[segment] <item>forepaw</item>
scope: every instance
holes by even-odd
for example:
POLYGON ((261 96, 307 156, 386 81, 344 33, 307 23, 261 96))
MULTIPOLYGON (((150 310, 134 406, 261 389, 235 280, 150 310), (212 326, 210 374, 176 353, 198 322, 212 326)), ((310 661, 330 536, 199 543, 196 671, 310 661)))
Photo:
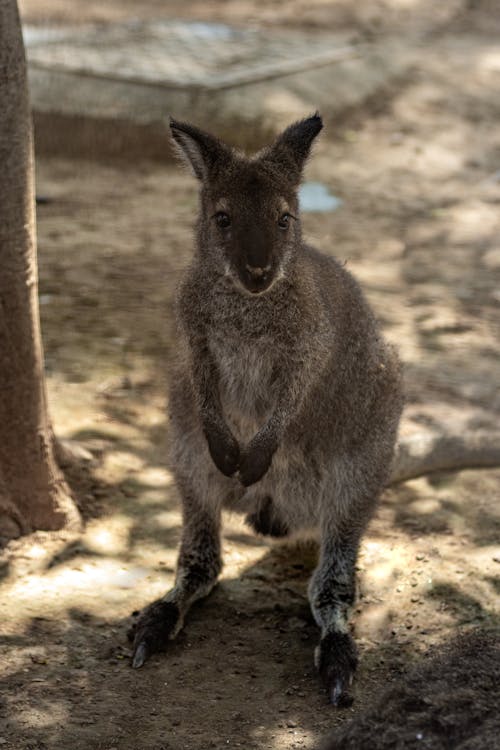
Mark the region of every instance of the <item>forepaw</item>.
POLYGON ((246 448, 241 453, 239 465, 239 478, 241 483, 245 486, 249 486, 259 481, 267 472, 270 466, 277 446, 271 434, 265 431, 260 431, 252 440, 246 448))
POLYGON ((159 600, 146 607, 140 614, 137 620, 128 631, 128 637, 133 643, 132 668, 140 668, 153 653, 164 650, 169 640, 175 637, 182 623, 180 611, 176 604, 159 600))
POLYGON ((320 676, 327 690, 329 700, 335 707, 347 707, 351 705, 353 700, 349 693, 358 661, 356 646, 351 636, 347 633, 331 632, 322 638, 316 652, 316 661, 320 676))
POLYGON ((213 427, 205 430, 210 454, 215 465, 225 476, 232 476, 238 469, 240 454, 239 446, 232 434, 228 431, 222 431, 213 427))

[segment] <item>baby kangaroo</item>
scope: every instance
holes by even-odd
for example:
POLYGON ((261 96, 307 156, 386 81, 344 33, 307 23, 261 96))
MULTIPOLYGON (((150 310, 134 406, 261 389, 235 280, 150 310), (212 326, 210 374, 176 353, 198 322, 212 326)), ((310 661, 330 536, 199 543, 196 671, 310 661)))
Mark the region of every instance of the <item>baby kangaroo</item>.
POLYGON ((210 592, 221 569, 220 520, 222 507, 244 512, 255 532, 283 537, 303 529, 318 529, 321 543, 319 563, 309 585, 310 606, 321 633, 315 661, 333 704, 346 703, 358 656, 349 630, 348 613, 355 596, 354 568, 360 540, 389 472, 402 404, 398 359, 381 337, 376 321, 355 280, 336 260, 303 243, 297 189, 313 141, 323 126, 318 114, 288 127, 271 146, 249 159, 192 125, 171 121, 173 141, 201 183, 196 252, 179 291, 178 312, 180 333, 178 356, 172 372, 170 394, 172 445, 171 465, 183 503, 183 533, 174 588, 143 611, 134 629, 134 668, 178 634, 191 603, 210 592))

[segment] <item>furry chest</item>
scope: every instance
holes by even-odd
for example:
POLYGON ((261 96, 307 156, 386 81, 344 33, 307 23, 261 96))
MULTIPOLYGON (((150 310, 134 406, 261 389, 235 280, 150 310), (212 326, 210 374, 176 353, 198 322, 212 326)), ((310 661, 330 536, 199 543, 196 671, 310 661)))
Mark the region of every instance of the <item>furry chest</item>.
POLYGON ((214 340, 209 343, 219 372, 219 392, 223 408, 227 418, 237 423, 243 420, 257 420, 260 424, 270 413, 276 398, 276 377, 278 364, 270 342, 261 340, 254 342, 230 342, 214 340))

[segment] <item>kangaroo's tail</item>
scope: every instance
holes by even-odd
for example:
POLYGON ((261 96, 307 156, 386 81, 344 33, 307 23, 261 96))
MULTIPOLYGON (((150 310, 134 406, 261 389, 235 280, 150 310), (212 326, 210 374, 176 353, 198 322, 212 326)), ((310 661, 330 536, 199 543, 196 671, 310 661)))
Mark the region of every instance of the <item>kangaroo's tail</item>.
POLYGON ((422 433, 400 439, 397 445, 388 484, 391 485, 408 479, 438 471, 455 470, 470 468, 500 467, 500 431, 478 431, 466 431, 460 434, 451 432, 439 435, 422 433))

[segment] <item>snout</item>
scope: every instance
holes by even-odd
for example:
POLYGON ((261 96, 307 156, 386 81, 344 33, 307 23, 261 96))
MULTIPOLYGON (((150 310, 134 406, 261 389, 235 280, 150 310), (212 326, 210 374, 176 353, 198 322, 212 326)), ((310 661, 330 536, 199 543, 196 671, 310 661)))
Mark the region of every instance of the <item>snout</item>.
POLYGON ((268 288, 272 280, 272 266, 269 264, 263 267, 259 266, 253 266, 247 263, 245 266, 242 280, 246 288, 252 293, 256 294, 261 292, 268 288))

